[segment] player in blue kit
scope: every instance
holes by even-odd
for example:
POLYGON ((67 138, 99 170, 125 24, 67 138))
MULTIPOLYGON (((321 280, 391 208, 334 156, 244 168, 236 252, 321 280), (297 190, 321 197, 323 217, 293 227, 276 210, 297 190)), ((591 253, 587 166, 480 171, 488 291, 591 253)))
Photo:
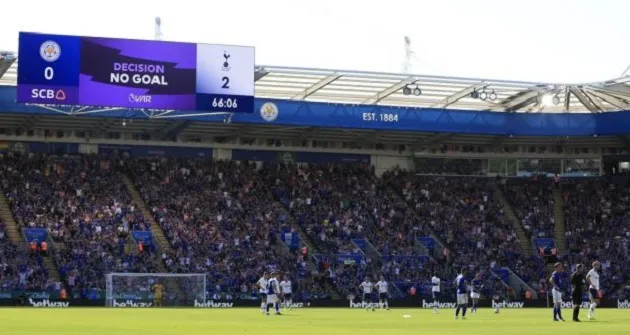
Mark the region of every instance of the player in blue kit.
POLYGON ((554 264, 555 270, 551 275, 550 282, 553 287, 552 292, 552 296, 554 305, 553 314, 553 321, 565 321, 561 314, 562 292, 566 289, 564 281, 562 277, 563 269, 563 264, 558 262, 554 264))
POLYGON ((477 274, 471 283, 471 292, 470 294, 472 302, 471 313, 476 313, 481 291, 483 284, 480 273, 477 273, 477 274))
POLYGON ((277 272, 274 272, 272 276, 267 283, 267 291, 265 313, 267 315, 269 315, 269 305, 271 304, 274 306, 276 315, 281 315, 280 308, 280 303, 281 289, 279 283, 277 279, 277 272))
POLYGON ((460 310, 462 310, 462 319, 465 319, 467 309, 468 297, 467 292, 468 288, 465 276, 466 276, 466 268, 463 268, 460 274, 456 278, 455 282, 457 289, 457 302, 456 315, 456 319, 460 318, 459 317, 460 310))

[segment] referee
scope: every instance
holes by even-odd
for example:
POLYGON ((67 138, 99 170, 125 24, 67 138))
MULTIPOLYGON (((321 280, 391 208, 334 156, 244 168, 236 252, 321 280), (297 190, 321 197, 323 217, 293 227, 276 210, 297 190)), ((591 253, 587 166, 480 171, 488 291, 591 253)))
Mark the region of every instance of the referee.
POLYGON ((579 319, 579 315, 582 302, 583 289, 583 285, 585 281, 585 277, 583 273, 583 264, 577 264, 575 272, 571 276, 572 293, 573 313, 573 322, 581 322, 579 319))

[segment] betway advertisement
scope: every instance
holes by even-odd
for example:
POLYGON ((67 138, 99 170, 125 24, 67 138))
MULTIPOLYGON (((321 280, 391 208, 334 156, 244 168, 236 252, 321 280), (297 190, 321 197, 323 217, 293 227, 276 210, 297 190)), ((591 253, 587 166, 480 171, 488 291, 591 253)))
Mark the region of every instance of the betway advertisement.
POLYGON ((114 299, 112 303, 112 307, 119 308, 148 308, 153 306, 153 303, 149 302, 145 302, 133 300, 128 300, 122 301, 114 299))
POLYGON ((204 302, 200 302, 196 299, 194 302, 194 307, 197 308, 232 308, 234 304, 233 302, 216 302, 212 300, 204 302))
MULTIPOLYGON (((509 300, 495 301, 490 301, 486 300, 480 302, 480 307, 488 307, 504 309, 540 308, 548 307, 546 301, 513 301, 509 300)), ((457 307, 457 303, 453 302, 432 301, 422 300, 421 308, 432 309, 436 304, 439 309, 452 309, 457 307)), ((626 300, 609 301, 605 301, 598 307, 607 308, 630 309, 630 301, 626 300)), ((573 309, 575 305, 571 302, 562 302, 561 308, 566 309, 573 309)), ((580 309, 588 309, 590 303, 586 301, 580 305, 580 309)), ((360 307, 361 304, 355 304, 351 303, 351 307, 360 307)), ((396 306, 395 302, 391 302, 390 306, 396 306)), ((406 307, 415 307, 413 306, 403 306, 406 307)))
POLYGON ((70 307, 70 302, 66 301, 52 301, 47 299, 39 300, 34 300, 33 298, 29 298, 28 302, 30 306, 38 308, 65 308, 70 307))
MULTIPOLYGON (((51 298, 41 298, 29 297, 22 300, 18 298, 12 299, 0 299, 0 306, 16 306, 40 308, 98 307, 129 308, 151 308, 155 306, 152 301, 145 299, 116 298, 108 305, 104 299, 91 300, 83 299, 72 299, 67 301, 51 298)), ((295 302, 282 308, 304 308, 308 307, 325 308, 356 308, 363 309, 380 308, 381 304, 377 302, 366 302, 347 300, 314 300, 307 303, 295 302)), ((193 301, 188 304, 169 305, 169 307, 198 308, 204 309, 221 308, 261 307, 259 301, 251 300, 237 300, 230 302, 209 300, 207 301, 193 301)), ((393 308, 411 308, 432 309, 436 304, 439 309, 453 309, 457 307, 454 301, 437 301, 418 299, 410 299, 408 300, 391 300, 388 305, 393 308)), ((508 300, 496 301, 482 300, 479 307, 486 308, 490 307, 504 309, 549 308, 546 300, 524 301, 512 301, 508 300)), ((598 308, 630 309, 630 300, 603 300, 598 308)), ((574 305, 570 302, 562 302, 562 309, 572 309, 574 305)), ((580 307, 584 310, 588 308, 589 302, 583 302, 580 307)))
POLYGON ((630 301, 626 300, 622 301, 618 300, 617 303, 617 308, 620 309, 630 309, 630 301))

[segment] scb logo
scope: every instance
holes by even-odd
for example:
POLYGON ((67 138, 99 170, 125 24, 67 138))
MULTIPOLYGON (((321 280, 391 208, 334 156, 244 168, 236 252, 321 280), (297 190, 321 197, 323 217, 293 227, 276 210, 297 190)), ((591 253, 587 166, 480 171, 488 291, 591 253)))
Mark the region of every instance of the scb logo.
POLYGON ((32 89, 31 93, 31 97, 37 99, 55 100, 62 101, 66 99, 66 95, 64 91, 60 89, 56 91, 52 89, 32 89))

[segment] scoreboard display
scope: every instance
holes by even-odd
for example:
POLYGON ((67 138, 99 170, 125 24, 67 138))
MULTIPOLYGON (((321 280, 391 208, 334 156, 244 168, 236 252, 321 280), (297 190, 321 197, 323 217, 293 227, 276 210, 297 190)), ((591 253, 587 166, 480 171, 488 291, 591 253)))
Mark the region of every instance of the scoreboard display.
POLYGON ((185 43, 41 34, 21 32, 19 36, 19 58, 17 94, 17 102, 53 105, 70 105, 212 112, 252 113, 254 109, 254 65, 255 51, 253 47, 185 43))

